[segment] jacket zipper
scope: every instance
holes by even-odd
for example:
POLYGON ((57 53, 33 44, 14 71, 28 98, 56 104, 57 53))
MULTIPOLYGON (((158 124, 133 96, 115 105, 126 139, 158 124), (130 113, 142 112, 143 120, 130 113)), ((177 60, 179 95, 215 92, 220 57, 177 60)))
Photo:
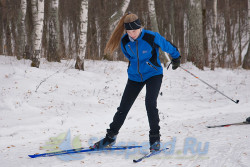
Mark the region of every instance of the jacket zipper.
POLYGON ((143 78, 141 72, 140 74, 139 68, 140 64, 139 66, 139 60, 138 47, 138 40, 136 40, 136 47, 137 55, 134 53, 130 45, 128 45, 128 46, 133 54, 136 56, 137 56, 138 68, 138 72, 141 78, 142 83, 143 82, 143 78))
POLYGON ((139 59, 138 46, 138 40, 136 40, 136 45, 137 53, 138 67, 138 73, 140 74, 141 80, 143 83, 143 79, 142 75, 139 70, 140 65, 139 64, 139 59))
POLYGON ((157 71, 158 71, 156 67, 152 66, 149 62, 146 62, 149 66, 153 68, 157 71))

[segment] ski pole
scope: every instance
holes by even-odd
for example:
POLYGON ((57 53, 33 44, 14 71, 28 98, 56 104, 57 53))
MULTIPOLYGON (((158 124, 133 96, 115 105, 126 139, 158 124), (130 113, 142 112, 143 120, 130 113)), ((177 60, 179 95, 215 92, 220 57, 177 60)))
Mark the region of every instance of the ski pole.
POLYGON ((212 86, 198 77, 189 71, 180 66, 179 67, 185 71, 190 74, 194 77, 196 78, 205 84, 219 93, 226 97, 232 101, 237 104, 239 103, 239 100, 236 100, 236 101, 226 95, 212 86))

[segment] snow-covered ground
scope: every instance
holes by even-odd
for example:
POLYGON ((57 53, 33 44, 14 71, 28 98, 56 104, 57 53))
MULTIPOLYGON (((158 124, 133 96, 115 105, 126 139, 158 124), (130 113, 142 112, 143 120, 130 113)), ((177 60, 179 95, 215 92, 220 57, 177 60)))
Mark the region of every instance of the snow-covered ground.
MULTIPOLYGON (((41 63, 40 68, 31 68, 29 60, 17 60, 13 57, 0 56, 0 166, 6 167, 27 166, 33 167, 46 166, 66 166, 70 167, 85 166, 135 166, 212 167, 247 167, 250 163, 250 126, 246 125, 209 129, 205 126, 212 125, 241 122, 250 116, 250 71, 239 69, 234 70, 222 69, 200 71, 190 63, 185 64, 182 66, 235 100, 240 99, 239 105, 234 103, 195 78, 180 68, 174 71, 164 69, 164 75, 163 82, 158 100, 158 108, 160 112, 162 143, 169 146, 172 141, 172 154, 163 153, 134 165, 132 160, 143 155, 141 150, 118 151, 109 153, 95 153, 89 154, 85 153, 79 154, 80 158, 69 161, 65 159, 56 157, 50 157, 31 159, 27 155, 46 152, 45 146, 49 147, 64 138, 67 132, 70 132, 74 149, 78 146, 88 147, 90 143, 104 137, 106 130, 114 115, 118 106, 127 80, 127 63, 123 62, 93 61, 88 59, 85 63, 86 71, 78 71, 73 68, 74 60, 64 61, 60 63, 50 63, 44 60, 41 63), (188 146, 194 144, 193 151, 186 146, 189 140, 188 146), (198 154, 199 143, 203 154, 198 154), (174 138, 176 141, 173 145, 174 138)), ((117 144, 129 145, 133 143, 137 145, 145 145, 148 141, 148 122, 145 107, 145 89, 143 89, 129 113, 117 139, 117 144)))

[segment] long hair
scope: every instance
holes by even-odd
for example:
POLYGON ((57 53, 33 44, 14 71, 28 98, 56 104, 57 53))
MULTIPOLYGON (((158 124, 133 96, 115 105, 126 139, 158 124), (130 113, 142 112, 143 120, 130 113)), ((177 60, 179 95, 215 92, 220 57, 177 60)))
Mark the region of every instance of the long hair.
POLYGON ((105 55, 110 54, 112 55, 113 53, 118 47, 120 43, 121 38, 125 30, 124 25, 124 23, 127 23, 132 22, 138 19, 138 16, 135 14, 129 13, 125 13, 123 17, 120 20, 118 24, 115 29, 111 35, 110 39, 109 40, 106 45, 104 52, 105 55))

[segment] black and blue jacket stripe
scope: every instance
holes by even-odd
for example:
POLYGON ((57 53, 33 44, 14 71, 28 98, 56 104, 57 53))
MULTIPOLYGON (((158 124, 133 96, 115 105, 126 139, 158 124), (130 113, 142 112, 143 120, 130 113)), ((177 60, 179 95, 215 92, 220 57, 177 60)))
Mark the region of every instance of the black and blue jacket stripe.
POLYGON ((169 53, 173 59, 177 58, 181 55, 180 54, 177 48, 158 33, 147 30, 142 29, 141 35, 135 40, 134 41, 129 39, 129 37, 127 33, 122 37, 121 42, 121 48, 125 56, 128 58, 129 62, 128 71, 127 69, 128 74, 128 78, 133 81, 139 82, 143 82, 153 76, 163 74, 163 70, 159 57, 159 48, 160 48, 165 52, 169 53))

